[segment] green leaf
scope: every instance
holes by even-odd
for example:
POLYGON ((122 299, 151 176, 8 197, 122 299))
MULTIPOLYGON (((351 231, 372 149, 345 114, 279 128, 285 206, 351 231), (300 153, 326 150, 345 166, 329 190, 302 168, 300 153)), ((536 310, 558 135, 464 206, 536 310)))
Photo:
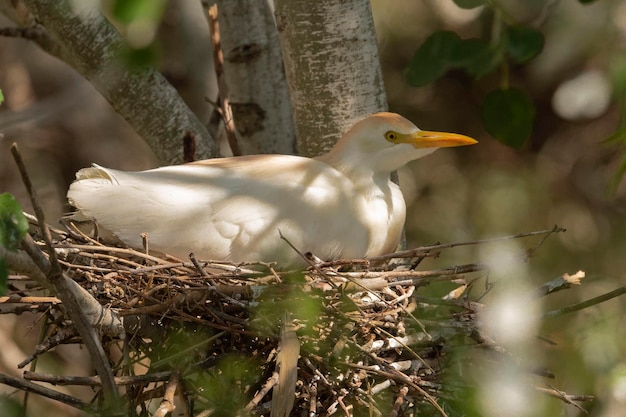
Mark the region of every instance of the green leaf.
POLYGON ((526 26, 519 25, 509 27, 506 32, 507 46, 507 51, 512 60, 521 63, 529 60, 535 57, 542 51, 544 44, 544 37, 542 33, 532 28, 526 26))
POLYGON ((28 222, 22 212, 20 205, 10 193, 4 193, 0 195, 0 245, 9 250, 16 250, 19 246, 21 241, 25 236, 28 231, 28 222))
POLYGON ((472 9, 481 6, 485 4, 485 0, 453 0, 456 5, 460 8, 465 9, 472 9))
POLYGON ((449 58, 453 66, 464 67, 470 64, 479 56, 485 53, 485 51, 489 49, 489 45, 483 40, 476 38, 471 38, 462 40, 453 46, 451 49, 449 58))
POLYGON ((155 22, 160 19, 164 10, 165 3, 164 1, 146 0, 114 0, 111 6, 111 10, 114 17, 123 24, 128 24, 139 19, 155 22))
POLYGON ((490 134, 503 143, 507 145, 518 149, 522 147, 531 134, 533 128, 535 116, 535 108, 529 96, 519 89, 514 88, 510 88, 505 90, 497 90, 490 93, 485 97, 482 110, 482 117, 485 128, 490 134))
POLYGON ((2 104, 4 100, 4 96, 2 91, 0 88, 0 104, 2 104))
POLYGON ((502 51, 499 48, 491 47, 487 50, 484 53, 476 59, 469 65, 465 69, 468 73, 476 78, 481 77, 494 71, 499 66, 502 61, 503 57, 502 51))
POLYGON ((149 47, 153 44, 161 21, 164 13, 166 3, 165 0, 112 0, 109 5, 113 17, 119 24, 121 31, 124 35, 127 43, 131 49, 141 49, 149 47))
POLYGON ((454 32, 446 31, 438 31, 429 36, 421 46, 417 50, 411 59, 405 75, 408 84, 416 87, 420 87, 436 80, 445 74, 453 65, 450 59, 451 51, 461 40, 454 32))
POLYGON ((464 68, 467 73, 477 78, 491 72, 501 63, 503 56, 501 49, 497 46, 493 46, 479 39, 473 38, 462 40, 454 45, 450 53, 450 61, 455 66, 464 68))

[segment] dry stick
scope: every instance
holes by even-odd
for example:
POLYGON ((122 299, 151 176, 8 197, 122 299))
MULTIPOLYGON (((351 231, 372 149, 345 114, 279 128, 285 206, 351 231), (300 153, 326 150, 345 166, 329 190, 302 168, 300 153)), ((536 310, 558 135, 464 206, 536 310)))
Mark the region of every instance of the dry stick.
MULTIPOLYGON (((101 379, 97 376, 62 376, 25 371, 23 375, 25 380, 44 382, 55 385, 70 386, 68 385, 83 386, 101 386, 101 379)), ((148 374, 132 376, 123 376, 115 377, 116 384, 121 386, 128 385, 146 384, 152 382, 166 381, 170 379, 172 372, 167 371, 148 374)))
POLYGON ((433 256, 428 254, 428 252, 436 250, 457 247, 461 246, 476 245, 516 239, 541 235, 549 235, 555 233, 567 231, 567 230, 556 225, 551 229, 531 232, 521 233, 514 235, 472 241, 451 243, 432 245, 393 253, 385 255, 369 258, 370 261, 381 261, 396 258, 410 258, 420 256, 433 256))
POLYGON ((27 296, 23 297, 19 296, 0 296, 0 304, 18 303, 21 304, 42 304, 40 303, 49 304, 60 304, 61 300, 56 297, 34 296, 27 296))
POLYGON ((86 317, 82 312, 74 291, 67 284, 53 246, 50 231, 47 226, 43 210, 38 200, 16 143, 11 146, 11 151, 29 196, 40 226, 40 231, 44 240, 50 257, 48 261, 30 239, 33 245, 27 245, 27 251, 33 260, 47 277, 66 309, 68 314, 81 337, 89 353, 98 374, 102 379, 103 383, 102 387, 107 408, 121 412, 121 405, 120 396, 115 383, 112 371, 95 329, 89 323, 86 317))
POLYGON ((17 368, 21 369, 30 364, 34 364, 39 356, 49 351, 55 347, 77 336, 77 332, 74 328, 64 327, 60 329, 57 329, 53 336, 48 337, 40 343, 37 343, 33 352, 19 363, 17 364, 17 368))
MULTIPOLYGON (((51 334, 50 330, 52 329, 53 331, 58 328, 56 324, 54 324, 49 320, 49 316, 46 314, 42 314, 34 323, 42 322, 37 337, 37 341, 36 350, 40 347, 42 342, 46 341, 49 334, 51 334)), ((23 404, 25 415, 27 408, 30 403, 29 398, 31 393, 25 392, 23 399, 23 404)), ((35 357, 30 364, 30 370, 33 371, 35 370, 38 362, 37 358, 35 357)))
MULTIPOLYGON (((431 338, 427 331, 425 327, 420 320, 404 307, 400 305, 400 308, 420 326, 425 335, 429 338, 431 338)), ((402 344, 404 348, 415 357, 423 362, 426 367, 430 368, 430 366, 412 349, 406 344, 402 344)), ((397 339, 395 337, 379 326, 375 325, 375 327, 379 332, 383 333, 392 339, 397 339)), ((361 285, 353 279, 350 279, 350 281, 359 286, 366 291, 374 296, 377 295, 370 290, 361 285)), ((389 306, 391 304, 381 299, 385 305, 389 306)))
POLYGON ((185 380, 179 376, 178 383, 181 386, 177 390, 178 395, 182 410, 180 410, 179 415, 189 417, 193 415, 193 413, 190 407, 193 403, 187 394, 191 394, 190 390, 185 384, 185 380))
POLYGON ((20 315, 26 312, 31 313, 43 313, 48 312, 51 307, 54 303, 42 302, 44 303, 15 303, 9 302, 0 304, 0 314, 7 314, 20 315))
POLYGON ((178 386, 179 380, 179 375, 177 371, 173 371, 165 387, 165 392, 162 400, 158 408, 153 415, 155 417, 165 417, 169 413, 173 412, 176 407, 174 401, 174 397, 178 386))
POLYGON ((559 390, 553 388, 535 387, 537 391, 561 400, 575 407, 586 414, 588 414, 588 411, 574 401, 586 402, 594 400, 595 397, 586 395, 571 395, 559 390))
POLYGON ((310 382, 309 389, 309 416, 313 416, 317 415, 317 383, 314 379, 310 382))
POLYGON ((388 415, 391 417, 396 417, 398 416, 400 411, 400 407, 402 406, 405 401, 405 398, 408 393, 409 389, 405 384, 399 391, 393 406, 392 412, 388 415))
MULTIPOLYGON (((359 288, 364 288, 370 290, 378 289, 392 285, 409 285, 411 284, 416 285, 425 284, 438 278, 442 280, 449 280, 458 275, 489 270, 489 266, 485 264, 467 264, 449 267, 439 269, 422 271, 389 271, 367 272, 352 272, 328 273, 325 275, 339 279, 345 279, 359 288), (379 277, 382 280, 374 280, 379 277)), ((352 289, 352 286, 346 284, 346 289, 352 289)))
POLYGON ((448 414, 441 407, 437 402, 434 397, 429 394, 425 389, 420 386, 415 382, 408 376, 394 369, 391 369, 390 372, 378 371, 372 372, 384 376, 385 376, 397 382, 402 382, 412 388, 419 393, 439 412, 442 417, 448 417, 448 414))
POLYGON ((62 393, 56 391, 46 387, 41 386, 32 382, 0 373, 0 383, 19 389, 26 392, 33 393, 55 400, 82 410, 88 408, 89 404, 86 403, 75 397, 62 393))
MULTIPOLYGON (((357 344, 354 344, 358 349, 378 364, 380 368, 380 370, 368 369, 370 372, 394 381, 403 383, 416 391, 420 394, 440 413, 442 417, 448 417, 448 416, 435 399, 426 390, 421 387, 408 376, 384 363, 379 357, 372 353, 367 351, 357 344), (382 369, 388 369, 386 371, 382 369)), ((346 365, 359 369, 363 369, 365 366, 356 364, 346 363, 346 365)))
POLYGON ((534 290, 534 296, 539 297, 545 296, 553 293, 559 291, 568 289, 572 287, 572 285, 581 285, 581 280, 585 277, 585 273, 583 271, 579 271, 571 275, 566 273, 550 281, 543 284, 538 288, 534 290))
POLYGON ((626 286, 624 286, 619 288, 597 297, 566 307, 546 312, 543 316, 543 318, 551 318, 556 317, 577 311, 607 301, 611 299, 619 296, 626 293, 626 286))
POLYGON ((226 135, 232 152, 234 156, 241 156, 242 153, 237 141, 232 110, 230 104, 226 82, 223 69, 223 53, 221 49, 221 42, 219 28, 217 4, 213 4, 209 9, 208 14, 208 20, 210 29, 215 71, 217 79, 219 96, 221 107, 221 114, 224 124, 226 135))
MULTIPOLYGON (((56 234, 62 238, 68 238, 71 234, 67 231, 48 226, 51 232, 55 233, 56 234)), ((32 225, 38 226, 38 222, 36 217, 26 212, 23 212, 23 214, 32 225)))
POLYGON ((278 384, 279 376, 278 372, 274 371, 272 375, 266 382, 263 386, 253 398, 246 406, 243 411, 249 412, 252 411, 255 407, 259 405, 260 402, 263 398, 272 388, 278 384))
MULTIPOLYGON (((79 312, 79 315, 84 316, 90 328, 97 328, 102 332, 110 336, 119 337, 124 334, 123 326, 116 312, 104 308, 89 292, 67 276, 61 272, 61 277, 63 288, 54 287, 57 292, 66 293, 71 290, 71 297, 68 296, 68 300, 73 299, 78 303, 78 308, 73 310, 79 312)), ((30 235, 26 235, 22 242, 23 249, 31 258, 40 270, 40 274, 35 274, 31 277, 35 279, 39 277, 41 284, 49 287, 51 282, 50 277, 46 277, 43 271, 47 271, 51 274, 51 267, 50 263, 39 248, 30 235)), ((66 300, 62 297, 59 297, 65 305, 66 300)), ((72 314, 69 310, 67 314, 72 314)))
POLYGON ((304 254, 293 244, 289 241, 287 237, 285 237, 279 228, 278 231, 280 238, 286 242, 290 247, 293 250, 314 270, 323 277, 330 286, 337 290, 339 286, 333 282, 328 274, 317 264, 304 254))
MULTIPOLYGON (((142 258, 147 261, 151 261, 159 264, 148 267, 117 257, 122 262, 137 266, 137 269, 128 271, 137 274, 147 272, 152 272, 159 269, 176 268, 187 268, 191 271, 195 271, 195 266, 189 262, 183 262, 179 260, 173 262, 135 250, 131 248, 125 248, 114 246, 107 246, 97 242, 98 246, 75 244, 57 244, 58 248, 76 249, 87 252, 99 252, 116 253, 136 256, 142 258)), ((209 268, 229 271, 236 274, 251 275, 257 276, 263 274, 262 272, 242 267, 248 265, 260 265, 257 263, 240 263, 218 262, 208 262, 205 266, 209 268)), ((80 254, 84 256, 95 256, 82 253, 80 254)))

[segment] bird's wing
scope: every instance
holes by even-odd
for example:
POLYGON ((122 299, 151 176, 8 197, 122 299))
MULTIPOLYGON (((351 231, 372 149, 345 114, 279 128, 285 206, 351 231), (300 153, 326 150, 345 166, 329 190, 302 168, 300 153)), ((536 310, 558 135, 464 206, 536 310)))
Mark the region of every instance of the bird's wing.
POLYGON ((345 233, 355 234, 357 252, 361 246, 367 247, 366 237, 363 232, 353 230, 354 202, 349 181, 340 173, 321 162, 306 158, 282 155, 260 155, 247 157, 218 159, 139 172, 123 172, 95 166, 80 171, 68 194, 68 199, 84 216, 92 218, 132 246, 141 247, 141 233, 147 233, 151 248, 183 257, 193 250, 200 257, 215 259, 252 260, 271 259, 272 251, 292 250, 279 238, 279 230, 297 247, 305 251, 312 251, 322 257, 336 257, 344 254, 345 233), (326 241, 322 254, 318 243, 326 241), (325 224, 318 224, 313 220, 322 218, 325 224))

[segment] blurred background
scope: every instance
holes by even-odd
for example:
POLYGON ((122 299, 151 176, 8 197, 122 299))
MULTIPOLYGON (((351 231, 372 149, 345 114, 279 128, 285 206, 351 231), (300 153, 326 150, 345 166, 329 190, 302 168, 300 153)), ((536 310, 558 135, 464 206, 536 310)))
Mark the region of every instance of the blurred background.
MULTIPOLYGON (((532 288, 561 275, 582 270, 587 274, 581 286, 544 298, 542 311, 561 308, 605 293, 626 284, 626 199, 626 187, 618 174, 626 156, 626 135, 623 130, 626 69, 626 0, 600 0, 587 4, 574 0, 500 0, 496 2, 507 17, 539 29, 546 39, 542 53, 526 63, 509 68, 510 83, 528 93, 536 109, 535 125, 527 143, 520 149, 509 148, 489 135, 482 125, 480 108, 486 94, 503 81, 499 71, 475 79, 460 71, 451 71, 438 80, 419 89, 406 84, 405 72, 416 49, 436 30, 448 29, 463 38, 484 37, 493 29, 494 14, 487 8, 461 9, 451 0, 373 0, 372 4, 390 109, 407 117, 423 129, 459 132, 479 139, 479 146, 440 151, 401 170, 400 179, 408 203, 407 238, 409 247, 440 242, 467 241, 562 226, 568 231, 550 237, 515 277, 532 288)), ((94 162, 114 169, 139 170, 157 166, 156 159, 144 143, 81 76, 25 39, 0 38, 0 88, 6 98, 0 109, 0 192, 12 192, 28 211, 32 211, 8 150, 12 142, 18 143, 51 223, 68 210, 64 195, 77 170, 94 162)), ((541 337, 527 341, 537 368, 548 368, 556 377, 548 383, 571 394, 592 394, 598 399, 584 405, 592 416, 626 416, 626 305, 623 296, 569 315, 538 321, 535 333, 541 337)), ((198 74, 212 73, 209 32, 198 1, 169 2, 158 30, 159 68, 188 101, 193 110, 207 121, 209 111, 203 98, 212 87, 212 79, 198 81, 198 74)), ((14 365, 28 354, 37 336, 32 316, 14 317, 0 317, 0 371, 18 376, 14 365)), ((63 370, 64 374, 80 373, 86 354, 64 346, 56 350, 57 357, 39 365, 63 370)), ((483 261, 484 251, 467 247, 450 251, 443 259, 429 260, 425 268, 483 261)), ((580 410, 554 399, 543 401, 541 415, 582 415, 580 410)), ((72 415, 75 411, 50 403, 62 415, 72 415)), ((532 247, 535 242, 521 242, 517 250, 532 247)), ((11 24, 0 15, 0 27, 11 24)), ((450 288, 432 289, 443 295, 450 288)), ((503 279, 495 272, 489 279, 503 279)), ((12 392, 2 386, 0 392, 12 392)))

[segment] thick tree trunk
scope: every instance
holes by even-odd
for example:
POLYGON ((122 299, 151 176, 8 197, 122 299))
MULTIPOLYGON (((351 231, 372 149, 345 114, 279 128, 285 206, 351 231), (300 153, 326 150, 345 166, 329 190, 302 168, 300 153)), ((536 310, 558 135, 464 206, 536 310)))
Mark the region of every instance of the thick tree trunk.
POLYGON ((276 18, 296 124, 298 153, 312 157, 328 150, 345 131, 358 119, 369 114, 387 109, 386 97, 379 60, 375 30, 369 0, 276 0, 276 18))
POLYGON ((217 156, 217 149, 212 138, 205 127, 184 103, 174 88, 156 70, 149 68, 138 70, 129 69, 119 59, 123 43, 121 36, 96 8, 90 5, 82 6, 80 15, 76 13, 70 0, 23 0, 29 9, 50 35, 64 50, 62 58, 92 83, 95 87, 109 102, 117 112, 121 114, 148 143, 158 157, 166 164, 175 164, 183 161, 183 142, 186 135, 195 137, 196 159, 217 156))
POLYGON ((217 0, 224 63, 223 66, 240 147, 244 154, 273 153, 291 154, 295 152, 295 134, 288 90, 277 32, 272 13, 266 1, 252 0, 217 0))

